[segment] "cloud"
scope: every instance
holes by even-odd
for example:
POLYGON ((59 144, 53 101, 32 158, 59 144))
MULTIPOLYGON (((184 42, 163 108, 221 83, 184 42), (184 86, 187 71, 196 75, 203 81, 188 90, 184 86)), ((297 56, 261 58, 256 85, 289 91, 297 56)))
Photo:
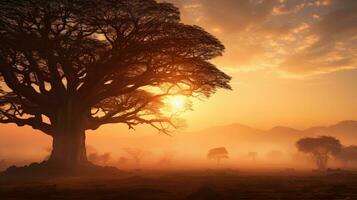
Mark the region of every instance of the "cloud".
POLYGON ((291 55, 288 55, 280 65, 280 69, 288 72, 301 74, 324 73, 332 72, 344 69, 350 69, 357 68, 357 5, 356 1, 342 0, 342 1, 330 2, 329 7, 331 11, 323 15, 319 21, 311 24, 307 34, 302 36, 301 44, 299 46, 305 45, 305 47, 291 55), (307 37, 313 37, 318 38, 313 42, 307 43, 307 37), (340 4, 343 1, 347 4, 340 4))
POLYGON ((218 27, 222 29, 226 32, 233 31, 243 31, 247 29, 262 23, 270 16, 272 12, 274 7, 278 2, 277 0, 262 0, 258 1, 244 0, 222 0, 218 1, 210 0, 201 0, 204 18, 211 26, 218 27))
POLYGON ((334 72, 339 70, 357 68, 357 0, 219 0, 172 0, 170 1, 181 8, 183 22, 191 24, 196 24, 203 27, 223 41, 226 47, 226 52, 223 57, 215 60, 216 64, 226 67, 235 67, 240 68, 245 67, 258 68, 262 66, 273 66, 277 72, 301 75, 309 75, 334 72))
POLYGON ((272 15, 284 15, 289 14, 296 13, 303 9, 307 4, 305 1, 297 0, 291 0, 289 1, 281 1, 281 3, 277 6, 274 7, 272 15))
MULTIPOLYGON (((242 0, 223 0, 219 1, 207 0, 195 0, 181 1, 175 0, 171 2, 180 7, 184 23, 195 24, 201 26, 222 40, 226 47, 226 51, 224 57, 218 58, 215 62, 216 64, 227 67, 239 66, 239 67, 255 65, 258 62, 252 62, 263 58, 265 51, 264 46, 259 42, 252 38, 251 32, 263 25, 273 10, 274 5, 278 3, 278 0, 264 0, 260 1, 242 0)), ((273 32, 283 31, 280 27, 273 27, 269 30, 273 32)))

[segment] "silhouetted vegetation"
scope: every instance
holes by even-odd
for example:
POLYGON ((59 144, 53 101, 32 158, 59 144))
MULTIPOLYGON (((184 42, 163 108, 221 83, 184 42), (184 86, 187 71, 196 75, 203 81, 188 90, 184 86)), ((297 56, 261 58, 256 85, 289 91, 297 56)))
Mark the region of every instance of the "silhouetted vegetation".
POLYGON ((350 164, 356 164, 357 162, 357 146, 353 145, 349 146, 347 146, 342 148, 340 152, 338 153, 336 157, 341 161, 342 161, 345 168, 349 167, 350 164))
POLYGON ((148 124, 164 133, 176 127, 172 120, 160 112, 163 98, 170 95, 201 96, 208 97, 220 88, 230 89, 230 78, 208 61, 223 54, 224 46, 217 39, 199 27, 181 24, 179 10, 170 3, 158 3, 152 0, 51 0, 8 0, 0 2, 0 79, 2 83, 0 93, 0 123, 14 123, 20 126, 27 125, 39 130, 53 138, 53 150, 47 163, 60 169, 77 167, 88 164, 85 145, 85 131, 97 129, 104 124, 117 123, 126 124, 130 129, 139 124, 148 124))
POLYGON ((150 155, 150 152, 148 151, 136 148, 125 148, 124 150, 134 161, 137 167, 141 164, 142 159, 147 156, 150 155))
POLYGON ((92 146, 88 146, 86 147, 88 160, 93 163, 96 164, 104 166, 107 165, 112 158, 112 157, 111 153, 107 152, 106 153, 102 153, 98 152, 98 150, 92 146))
POLYGON ((328 160, 330 156, 334 156, 338 154, 341 150, 342 146, 339 140, 333 137, 327 136, 320 136, 322 137, 312 138, 303 138, 296 142, 296 147, 297 147, 299 151, 312 155, 312 157, 314 160, 319 170, 325 170, 327 165, 328 160))
POLYGON ((222 159, 228 159, 228 152, 225 147, 219 147, 217 148, 210 149, 207 155, 208 160, 209 159, 212 159, 216 161, 218 167, 220 164, 222 159))

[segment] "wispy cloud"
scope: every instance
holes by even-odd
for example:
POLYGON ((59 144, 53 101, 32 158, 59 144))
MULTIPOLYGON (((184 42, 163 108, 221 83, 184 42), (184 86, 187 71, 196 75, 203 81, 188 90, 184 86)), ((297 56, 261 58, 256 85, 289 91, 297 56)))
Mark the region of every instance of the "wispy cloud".
POLYGON ((195 24, 203 27, 221 39, 227 47, 225 55, 215 61, 218 65, 241 68, 249 66, 254 69, 258 66, 275 66, 275 70, 283 74, 291 74, 291 76, 305 76, 335 72, 341 70, 357 68, 357 1, 353 0, 219 0, 172 0, 172 2, 181 8, 183 19, 186 23, 195 24))

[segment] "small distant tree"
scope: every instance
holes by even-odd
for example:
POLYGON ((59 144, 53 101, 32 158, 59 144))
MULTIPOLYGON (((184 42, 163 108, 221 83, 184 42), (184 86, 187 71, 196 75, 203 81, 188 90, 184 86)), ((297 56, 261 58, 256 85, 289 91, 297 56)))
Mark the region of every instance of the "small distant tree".
POLYGON ((222 159, 228 159, 228 152, 225 147, 220 147, 216 148, 210 149, 207 155, 207 158, 211 160, 216 160, 217 166, 219 166, 222 159))
POLYGON ((329 157, 332 156, 337 155, 341 150, 342 146, 339 140, 333 137, 327 136, 320 136, 322 137, 313 138, 309 138, 311 137, 301 139, 297 141, 296 146, 298 150, 304 153, 310 154, 314 160, 319 170, 325 170, 326 168, 329 157))
POLYGON ((149 151, 141 150, 143 149, 129 148, 125 148, 124 151, 134 159, 136 165, 139 166, 143 158, 149 155, 150 153, 149 151))
POLYGON ((256 160, 258 153, 256 152, 248 152, 248 156, 251 161, 256 161, 256 160))
POLYGON ((348 167, 348 164, 351 163, 357 162, 357 146, 353 145, 349 146, 347 146, 342 148, 340 152, 336 157, 336 158, 342 162, 345 168, 348 167))

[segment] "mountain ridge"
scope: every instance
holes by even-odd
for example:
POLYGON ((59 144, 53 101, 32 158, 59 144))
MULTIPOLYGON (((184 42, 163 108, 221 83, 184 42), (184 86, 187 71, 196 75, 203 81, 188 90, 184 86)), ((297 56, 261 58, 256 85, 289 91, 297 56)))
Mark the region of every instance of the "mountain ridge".
POLYGON ((357 121, 353 120, 344 120, 331 125, 319 126, 315 126, 305 129, 297 129, 285 126, 276 126, 267 130, 259 129, 239 123, 234 123, 226 125, 216 126, 210 127, 197 132, 192 135, 196 141, 203 141, 207 142, 212 146, 216 145, 239 146, 248 146, 251 144, 256 144, 262 146, 280 146, 285 145, 290 147, 294 147, 295 142, 300 139, 306 137, 317 137, 323 135, 337 137, 343 144, 348 145, 357 144, 357 121))

